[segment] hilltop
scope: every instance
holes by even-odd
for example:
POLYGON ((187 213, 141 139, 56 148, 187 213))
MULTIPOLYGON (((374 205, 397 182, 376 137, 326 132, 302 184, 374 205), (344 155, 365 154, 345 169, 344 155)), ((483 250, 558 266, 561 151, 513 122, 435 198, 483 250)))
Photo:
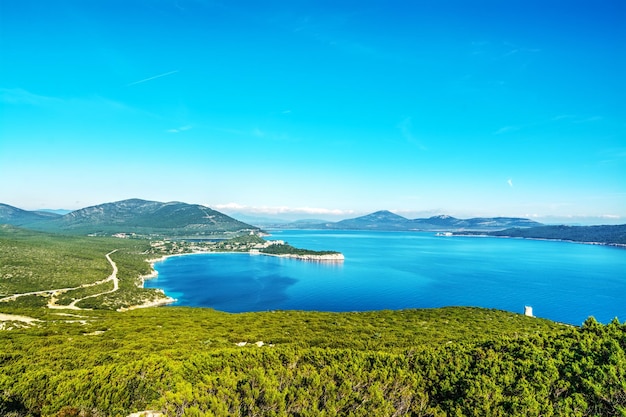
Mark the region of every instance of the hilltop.
POLYGON ((138 199, 130 199, 121 201, 92 206, 73 211, 64 215, 40 212, 30 212, 6 205, 0 206, 0 224, 9 224, 35 230, 58 233, 84 235, 114 235, 123 236, 131 234, 156 237, 160 236, 193 238, 230 236, 252 232, 259 232, 259 228, 246 224, 205 206, 178 202, 169 202, 165 203, 138 199))

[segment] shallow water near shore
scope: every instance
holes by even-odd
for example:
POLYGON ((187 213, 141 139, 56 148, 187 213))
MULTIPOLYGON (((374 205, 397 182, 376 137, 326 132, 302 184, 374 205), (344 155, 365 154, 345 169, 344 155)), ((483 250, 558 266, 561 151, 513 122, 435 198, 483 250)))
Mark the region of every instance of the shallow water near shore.
POLYGON ((622 321, 626 320, 626 249, 620 248, 553 241, 471 237, 440 237, 430 233, 404 232, 318 231, 272 231, 271 239, 283 240, 296 247, 318 250, 338 250, 346 256, 344 263, 323 263, 245 254, 200 254, 192 256, 172 257, 155 264, 159 278, 146 281, 145 287, 163 288, 166 294, 177 299, 176 305, 207 307, 229 312, 280 310, 358 311, 451 306, 476 306, 522 313, 525 305, 533 306, 535 316, 577 325, 590 316, 605 323, 617 317, 622 321))

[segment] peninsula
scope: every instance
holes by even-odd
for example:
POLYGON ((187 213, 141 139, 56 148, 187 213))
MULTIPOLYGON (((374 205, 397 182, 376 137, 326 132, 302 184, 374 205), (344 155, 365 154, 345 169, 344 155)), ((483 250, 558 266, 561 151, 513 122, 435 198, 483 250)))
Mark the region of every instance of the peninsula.
POLYGON ((475 232, 471 231, 461 232, 450 232, 442 235, 469 236, 483 236, 515 238, 569 241, 569 242, 626 247, 626 225, 573 226, 557 225, 555 226, 543 226, 527 228, 511 228, 499 231, 483 232, 475 232))
POLYGON ((343 262, 345 258, 342 253, 334 251, 316 251, 296 248, 282 241, 267 241, 260 249, 253 249, 249 252, 252 254, 258 254, 281 257, 285 257, 308 261, 325 262, 343 262))
POLYGON ((189 241, 183 240, 175 241, 169 240, 151 241, 151 249, 147 252, 154 255, 167 256, 198 253, 225 252, 249 253, 252 255, 262 255, 284 257, 310 261, 333 262, 343 261, 345 258, 342 253, 335 251, 319 251, 296 248, 281 240, 266 240, 254 233, 219 241, 211 240, 189 241))

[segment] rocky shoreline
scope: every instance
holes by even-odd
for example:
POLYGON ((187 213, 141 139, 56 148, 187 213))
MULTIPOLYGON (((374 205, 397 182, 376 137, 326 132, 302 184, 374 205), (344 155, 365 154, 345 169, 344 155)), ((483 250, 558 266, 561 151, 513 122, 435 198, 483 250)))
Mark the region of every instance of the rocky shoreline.
POLYGON ((340 253, 326 254, 319 255, 311 254, 272 254, 261 252, 250 252, 251 254, 258 255, 272 256, 276 257, 298 259, 298 260, 318 262, 343 262, 345 259, 344 255, 340 253))

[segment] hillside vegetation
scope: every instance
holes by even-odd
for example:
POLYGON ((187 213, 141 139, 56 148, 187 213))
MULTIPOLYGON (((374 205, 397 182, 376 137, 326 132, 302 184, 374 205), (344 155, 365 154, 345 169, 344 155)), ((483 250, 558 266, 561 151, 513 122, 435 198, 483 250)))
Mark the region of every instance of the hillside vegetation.
POLYGON ((106 279, 113 271, 105 255, 114 251, 110 256, 118 265, 119 290, 113 293, 87 299, 77 307, 114 309, 138 305, 166 298, 159 290, 141 288, 141 276, 151 273, 151 267, 146 261, 149 256, 150 243, 146 240, 140 240, 67 236, 43 233, 16 228, 6 225, 0 225, 0 308, 9 309, 21 306, 45 306, 50 300, 50 293, 45 291, 57 290, 58 299, 57 304, 66 305, 79 298, 98 293, 104 293, 112 288, 105 286, 83 287, 106 279), (26 294, 37 291, 38 294, 19 296, 7 300, 14 295, 26 294))
POLYGON ((612 244, 617 245, 626 245, 626 225, 577 226, 559 226, 546 226, 523 229, 516 228, 487 233, 492 236, 532 238, 541 239, 564 240, 576 242, 612 244))
POLYGON ((41 231, 78 235, 89 235, 108 236, 121 234, 148 237, 231 237, 252 231, 259 232, 258 228, 236 220, 222 213, 201 205, 172 202, 165 203, 138 199, 131 199, 102 204, 73 211, 63 216, 37 212, 29 212, 0 203, 0 224, 8 224, 41 231))
POLYGON ((603 326, 590 318, 581 329, 503 312, 468 308, 347 313, 281 312, 230 314, 209 310, 171 307, 124 312, 85 312, 69 315, 43 310, 22 310, 41 319, 37 324, 0 333, 0 415, 115 416, 150 409, 172 416, 348 416, 453 416, 617 416, 626 413, 626 326, 616 322, 603 326))
MULTIPOLYGON (((339 313, 289 311, 231 314, 205 309, 162 307, 119 312, 111 309, 144 300, 146 290, 135 286, 139 276, 151 270, 146 260, 163 247, 144 240, 55 236, 0 225, 0 285, 4 294, 102 282, 59 294, 56 305, 67 306, 78 298, 81 310, 48 308, 49 295, 30 295, 0 302, 0 415, 9 417, 42 416, 124 416, 143 410, 154 410, 169 416, 622 416, 626 415, 626 325, 616 321, 603 326, 591 318, 580 328, 501 311, 453 307, 440 309, 339 313), (83 297, 111 290, 109 256, 118 268, 120 290, 92 298, 83 297)), ((258 242, 252 237, 225 244, 234 248, 258 242)), ((178 242, 175 250, 187 250, 178 242)))

